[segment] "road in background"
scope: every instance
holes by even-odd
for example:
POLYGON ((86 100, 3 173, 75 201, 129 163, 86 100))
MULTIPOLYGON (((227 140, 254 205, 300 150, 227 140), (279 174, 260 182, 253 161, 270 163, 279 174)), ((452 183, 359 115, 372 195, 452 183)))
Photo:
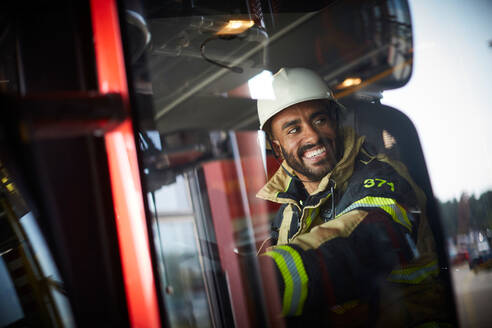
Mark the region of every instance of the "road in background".
POLYGON ((452 277, 456 296, 456 300, 461 327, 480 328, 487 328, 492 327, 492 314, 491 310, 492 300, 492 270, 483 270, 476 273, 470 270, 468 264, 452 267, 452 277))

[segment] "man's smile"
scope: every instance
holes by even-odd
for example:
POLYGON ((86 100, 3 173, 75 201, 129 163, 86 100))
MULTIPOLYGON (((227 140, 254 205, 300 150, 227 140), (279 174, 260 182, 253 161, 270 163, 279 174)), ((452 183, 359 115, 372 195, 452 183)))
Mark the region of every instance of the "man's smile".
POLYGON ((302 157, 304 160, 308 160, 310 162, 316 162, 326 157, 327 155, 325 146, 317 146, 308 150, 303 153, 302 157))

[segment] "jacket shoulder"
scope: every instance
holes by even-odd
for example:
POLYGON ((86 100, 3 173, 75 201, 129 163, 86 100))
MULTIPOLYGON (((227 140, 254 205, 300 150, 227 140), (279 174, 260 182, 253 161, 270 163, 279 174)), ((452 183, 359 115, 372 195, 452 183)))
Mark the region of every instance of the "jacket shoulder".
POLYGON ((417 206, 417 202, 415 193, 412 187, 405 177, 401 176, 390 164, 381 161, 374 157, 370 157, 362 155, 358 157, 354 166, 354 171, 352 175, 348 180, 347 187, 337 205, 337 212, 341 211, 355 201, 368 197, 379 198, 387 198, 395 200, 398 203, 408 207, 413 207, 417 206))

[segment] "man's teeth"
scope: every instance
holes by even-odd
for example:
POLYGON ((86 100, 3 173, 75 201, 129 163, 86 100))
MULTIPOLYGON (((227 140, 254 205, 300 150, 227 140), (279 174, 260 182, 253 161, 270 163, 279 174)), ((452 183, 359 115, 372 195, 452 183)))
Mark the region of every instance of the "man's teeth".
POLYGON ((312 158, 321 154, 325 152, 327 150, 324 147, 323 148, 319 148, 311 151, 306 152, 303 157, 312 158))

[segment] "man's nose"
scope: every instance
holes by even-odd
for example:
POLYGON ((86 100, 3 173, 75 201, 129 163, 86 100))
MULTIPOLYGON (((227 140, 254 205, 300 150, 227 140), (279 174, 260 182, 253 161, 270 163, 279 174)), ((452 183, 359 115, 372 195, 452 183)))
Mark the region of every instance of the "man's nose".
POLYGON ((303 130, 304 133, 303 134, 304 143, 309 143, 316 144, 318 143, 320 138, 319 131, 309 124, 306 124, 303 130))

